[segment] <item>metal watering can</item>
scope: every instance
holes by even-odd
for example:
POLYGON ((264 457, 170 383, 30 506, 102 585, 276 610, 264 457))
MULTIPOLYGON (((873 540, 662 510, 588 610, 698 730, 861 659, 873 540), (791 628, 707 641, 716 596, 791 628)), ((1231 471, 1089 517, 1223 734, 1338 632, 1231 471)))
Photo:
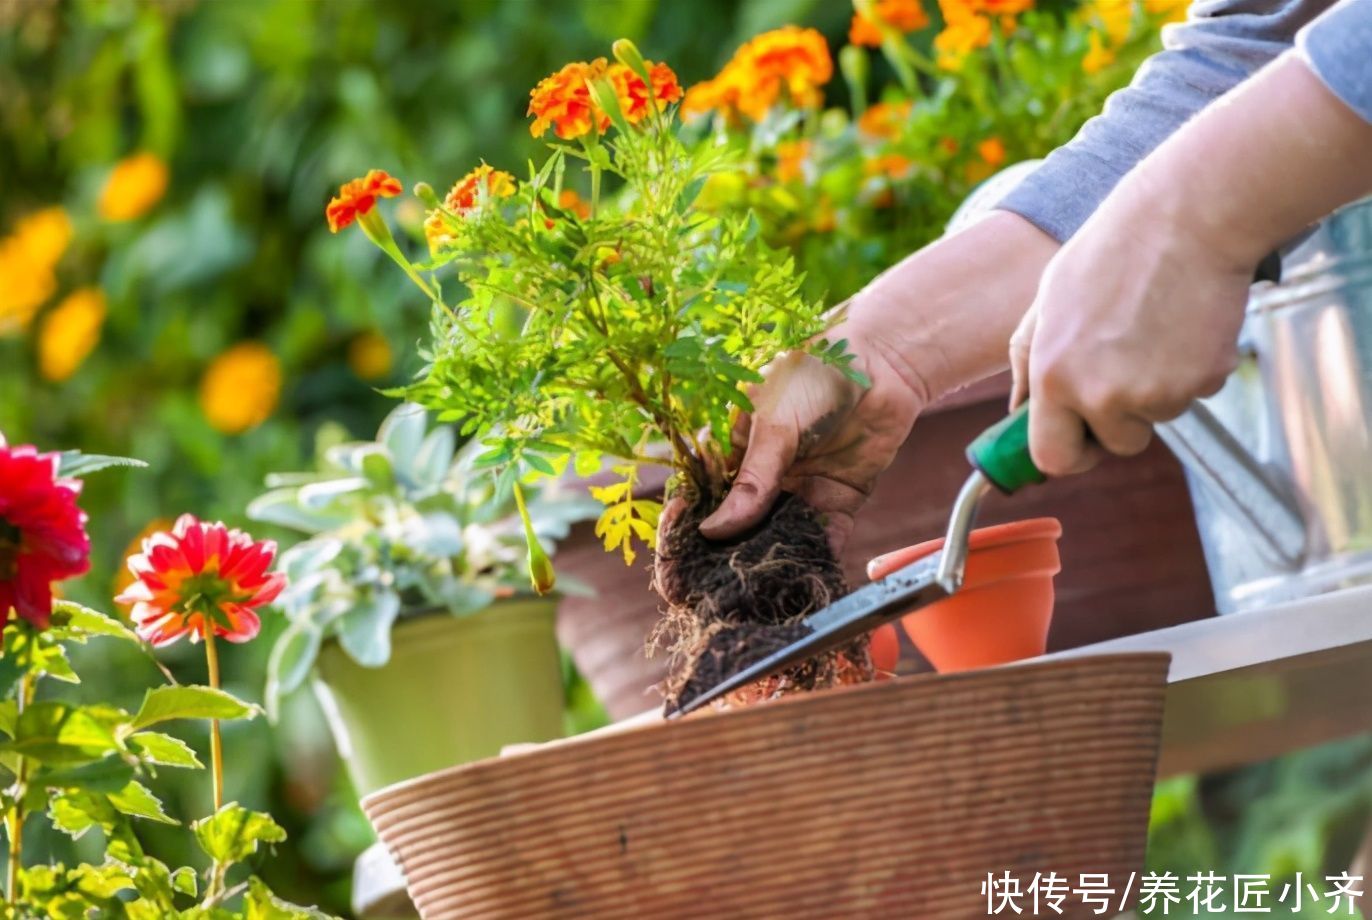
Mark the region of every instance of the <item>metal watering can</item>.
MULTIPOLYGON (((1259 608, 1372 581, 1372 198, 1340 209, 1282 257, 1281 282, 1261 282, 1253 288, 1240 341, 1242 361, 1221 392, 1195 404, 1181 416, 1156 429, 1185 467, 1218 610, 1229 613, 1259 608)), ((988 210, 1037 163, 1020 163, 993 178, 971 195, 948 225, 954 231, 988 210)))

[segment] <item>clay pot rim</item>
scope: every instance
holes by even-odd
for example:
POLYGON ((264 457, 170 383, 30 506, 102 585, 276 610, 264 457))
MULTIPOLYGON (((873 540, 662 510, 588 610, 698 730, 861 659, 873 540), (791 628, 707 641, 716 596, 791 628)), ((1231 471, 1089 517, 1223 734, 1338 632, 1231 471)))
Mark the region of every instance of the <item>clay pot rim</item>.
POLYGON ((677 721, 661 719, 639 724, 612 724, 606 728, 467 763, 459 764, 389 785, 362 797, 360 803, 365 811, 384 802, 412 796, 415 790, 436 783, 441 786, 446 777, 463 772, 478 772, 497 768, 498 764, 529 758, 555 757, 568 746, 603 742, 613 744, 623 735, 670 731, 705 731, 715 719, 742 719, 783 718, 785 708, 820 705, 838 694, 894 694, 913 683, 930 680, 962 682, 979 680, 986 672, 1010 668, 1050 671, 1073 668, 1085 658, 1094 660, 1111 659, 1130 664, 1163 663, 1164 676, 1172 658, 1169 652, 1146 651, 1107 654, 1048 660, 1021 659, 984 669, 940 674, 936 673, 918 674, 890 680, 840 686, 786 696, 745 707, 721 711, 707 709, 677 721), (783 708, 783 715, 773 715, 779 707, 783 708))
MULTIPOLYGON (((1044 539, 1058 540, 1063 532, 1060 520, 1054 517, 1041 517, 1013 521, 979 528, 972 531, 969 538, 969 552, 1016 543, 1044 539)), ((920 543, 887 552, 869 561, 867 568, 869 573, 881 562, 899 554, 902 559, 902 565, 907 565, 929 556, 943 548, 946 537, 941 536, 920 543)))

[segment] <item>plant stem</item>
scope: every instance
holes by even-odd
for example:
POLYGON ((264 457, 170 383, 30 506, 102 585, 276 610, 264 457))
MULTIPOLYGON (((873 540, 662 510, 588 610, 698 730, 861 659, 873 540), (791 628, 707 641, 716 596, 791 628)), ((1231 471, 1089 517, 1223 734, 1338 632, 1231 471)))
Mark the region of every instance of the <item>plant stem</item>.
MULTIPOLYGON (((217 813, 223 805, 223 772, 222 741, 219 719, 210 719, 211 740, 211 764, 214 811, 217 813)), ((205 631, 205 649, 208 668, 210 686, 215 689, 220 689, 220 671, 214 630, 212 626, 205 631)))
MULTIPOLYGON (((15 792, 14 802, 5 817, 8 840, 7 881, 6 894, 7 902, 12 905, 18 902, 18 878, 22 860, 22 833, 24 820, 23 803, 28 770, 28 759, 17 754, 15 792)), ((32 697, 34 686, 33 674, 26 672, 21 679, 17 698, 16 717, 22 714, 32 697)))

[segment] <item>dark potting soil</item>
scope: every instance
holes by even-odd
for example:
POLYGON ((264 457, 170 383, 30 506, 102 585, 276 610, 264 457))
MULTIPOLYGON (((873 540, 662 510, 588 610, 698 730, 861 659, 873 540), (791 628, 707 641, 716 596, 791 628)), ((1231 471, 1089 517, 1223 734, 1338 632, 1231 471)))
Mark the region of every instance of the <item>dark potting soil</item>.
MULTIPOLYGON (((699 531, 699 524, 716 506, 708 500, 696 499, 660 538, 655 565, 655 587, 669 606, 656 638, 672 654, 671 666, 663 690, 668 710, 806 634, 797 622, 847 593, 841 566, 831 550, 818 513, 797 496, 784 495, 766 520, 737 540, 726 542, 709 541, 699 531)), ((872 679, 865 638, 846 648, 796 666, 745 695, 749 699, 872 679)))

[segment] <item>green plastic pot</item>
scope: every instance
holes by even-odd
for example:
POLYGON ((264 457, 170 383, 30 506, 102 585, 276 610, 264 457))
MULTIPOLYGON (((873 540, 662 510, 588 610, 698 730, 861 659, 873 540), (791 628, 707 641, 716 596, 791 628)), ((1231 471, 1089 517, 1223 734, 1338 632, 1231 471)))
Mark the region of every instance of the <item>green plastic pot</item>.
POLYGON ((506 744, 547 741, 563 735, 564 690, 555 627, 555 599, 521 598, 500 601, 477 614, 460 617, 442 613, 400 620, 392 632, 392 655, 386 666, 372 669, 357 664, 333 641, 321 649, 313 685, 338 748, 360 796, 394 783, 469 761, 497 755, 506 744))

